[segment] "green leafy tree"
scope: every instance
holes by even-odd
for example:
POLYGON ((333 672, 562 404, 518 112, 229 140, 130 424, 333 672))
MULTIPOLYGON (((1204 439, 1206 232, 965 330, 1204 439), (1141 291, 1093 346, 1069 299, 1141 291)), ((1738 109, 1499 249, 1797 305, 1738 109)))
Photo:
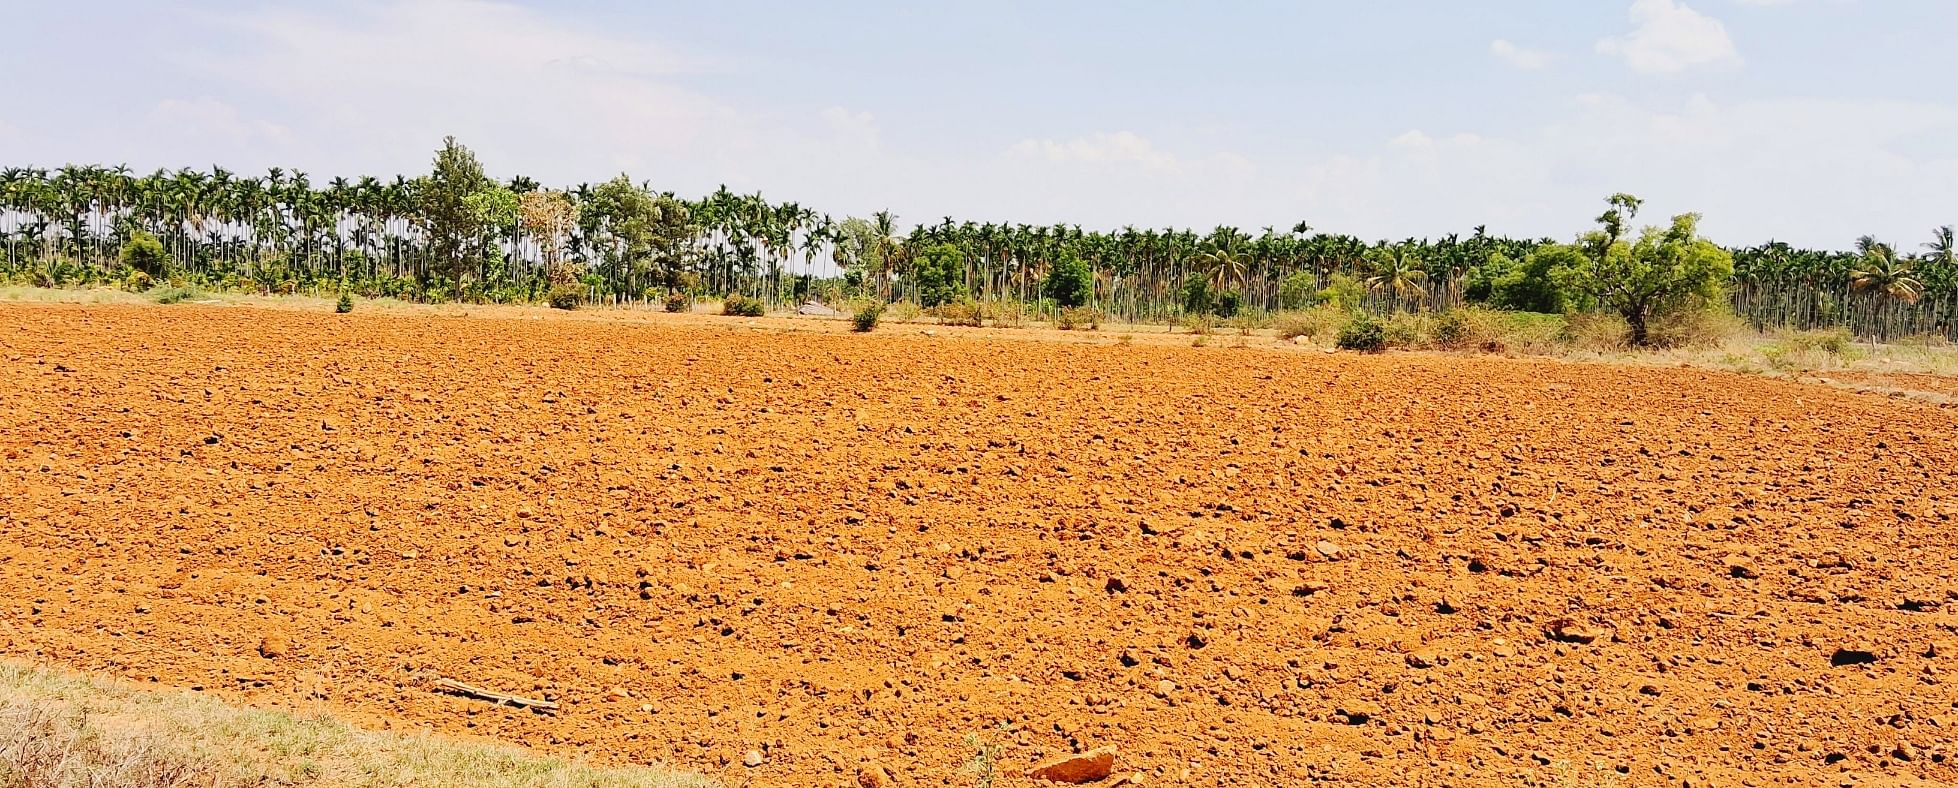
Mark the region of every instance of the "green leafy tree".
POLYGON ((1216 303, 1216 294, 1211 284, 1210 278, 1200 273, 1191 273, 1185 278, 1181 292, 1181 299, 1184 312, 1189 315, 1208 315, 1214 310, 1216 303))
POLYGON ((1635 241, 1626 240, 1626 224, 1635 217, 1642 201, 1623 193, 1608 199, 1609 209, 1598 218, 1599 228, 1580 237, 1575 255, 1553 276, 1559 286, 1594 300, 1599 307, 1618 313, 1629 324, 1632 344, 1643 347, 1650 344, 1648 325, 1655 317, 1686 309, 1702 308, 1721 296, 1723 284, 1733 273, 1733 255, 1698 234, 1699 214, 1676 215, 1669 226, 1646 228, 1635 241))
POLYGON ((1544 313, 1561 313, 1589 308, 1588 299, 1568 292, 1558 284, 1555 271, 1583 266, 1584 259, 1578 248, 1568 245, 1551 245, 1538 248, 1528 253, 1521 262, 1512 261, 1506 256, 1498 254, 1489 267, 1494 274, 1486 299, 1492 305, 1502 309, 1544 313))
POLYGON ((1349 311, 1357 310, 1363 305, 1367 290, 1366 286, 1356 277, 1343 272, 1330 275, 1326 288, 1319 291, 1316 297, 1319 302, 1329 304, 1337 308, 1349 311))
POLYGON ((172 258, 162 244, 154 235, 140 230, 132 233, 129 239, 121 248, 119 257, 122 265, 153 278, 166 274, 172 258))
POLYGON ((1070 251, 1064 253, 1053 265, 1043 283, 1042 289, 1043 295, 1054 300, 1057 306, 1064 309, 1086 305, 1093 297, 1093 277, 1088 265, 1077 255, 1070 251))
POLYGON ((501 210, 501 198, 471 197, 497 186, 486 175, 475 155, 451 136, 444 139, 443 147, 437 152, 432 173, 414 182, 415 221, 425 235, 428 252, 454 280, 460 281, 482 262, 481 252, 485 247, 484 237, 492 227, 493 213, 501 210))
POLYGON ((956 246, 949 244, 936 244, 923 250, 912 263, 911 274, 918 288, 920 303, 928 308, 956 301, 965 295, 963 280, 965 257, 956 246))
POLYGON ((1318 302, 1316 277, 1309 271, 1298 271, 1286 276, 1280 281, 1278 295, 1281 309, 1290 310, 1304 309, 1318 302))

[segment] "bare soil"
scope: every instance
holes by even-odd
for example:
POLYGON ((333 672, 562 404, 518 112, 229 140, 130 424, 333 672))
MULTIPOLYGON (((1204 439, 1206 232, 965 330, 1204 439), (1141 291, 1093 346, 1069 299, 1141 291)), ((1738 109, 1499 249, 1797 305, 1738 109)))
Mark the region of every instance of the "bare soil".
POLYGON ((661 761, 743 784, 852 784, 883 769, 907 785, 970 785, 968 733, 998 740, 1007 773, 1064 753, 1116 745, 1116 773, 1163 785, 1812 784, 1958 782, 1957 432, 1950 407, 1707 370, 1426 355, 1365 356, 1213 347, 999 341, 974 334, 780 332, 705 322, 491 319, 186 306, 0 305, 0 653, 273 704, 316 703, 369 723, 484 736, 613 763, 661 761), (437 677, 560 704, 554 713, 511 709, 431 690, 437 677))

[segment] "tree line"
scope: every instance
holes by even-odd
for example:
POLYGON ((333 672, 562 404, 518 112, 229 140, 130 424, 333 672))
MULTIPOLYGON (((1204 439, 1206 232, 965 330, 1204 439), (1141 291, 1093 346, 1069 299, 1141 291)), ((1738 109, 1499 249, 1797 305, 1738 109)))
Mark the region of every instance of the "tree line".
POLYGON ((1368 241, 1298 223, 1288 228, 1082 230, 1079 226, 978 223, 946 217, 901 231, 889 212, 837 219, 804 206, 721 189, 694 200, 621 176, 602 183, 552 190, 527 177, 492 180, 471 151, 449 138, 424 176, 313 181, 306 173, 275 168, 258 177, 217 168, 133 174, 127 167, 78 166, 0 169, 0 230, 6 279, 49 287, 185 280, 213 288, 356 293, 421 301, 530 302, 569 288, 585 300, 616 303, 738 294, 775 306, 817 299, 869 298, 932 307, 951 302, 1009 303, 1047 312, 1084 303, 1125 322, 1169 321, 1204 315, 1263 314, 1333 300, 1373 313, 1477 304, 1527 311, 1611 310, 1621 312, 1637 334, 1648 316, 1689 302, 1723 304, 1758 328, 1847 326, 1860 335, 1887 337, 1930 333, 1958 339, 1958 266, 1949 225, 1915 251, 1865 237, 1848 251, 1798 249, 1779 242, 1725 249, 1701 239, 1691 215, 1639 233, 1631 226, 1640 204, 1626 194, 1613 197, 1597 228, 1571 241, 1493 236, 1482 227, 1437 238, 1368 241))

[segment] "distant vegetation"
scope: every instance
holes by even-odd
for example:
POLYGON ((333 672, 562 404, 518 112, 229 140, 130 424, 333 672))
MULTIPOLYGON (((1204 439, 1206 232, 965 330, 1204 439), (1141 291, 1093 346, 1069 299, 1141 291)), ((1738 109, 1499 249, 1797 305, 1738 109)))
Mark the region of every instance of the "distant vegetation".
POLYGON ((1631 344, 1649 344, 1652 322, 1689 309, 1729 312, 1756 328, 1847 328, 1863 338, 1931 334, 1958 339, 1958 269, 1951 226, 1938 228, 1919 253, 1864 237, 1849 251, 1801 250, 1777 242, 1725 249, 1700 236, 1693 214, 1641 230, 1636 198, 1615 195, 1595 229, 1566 242, 1472 234, 1373 242, 1297 224, 1289 228, 1085 231, 1078 227, 959 222, 949 217, 900 234, 890 213, 838 220, 800 205, 722 190, 693 201, 626 178, 553 191, 528 178, 493 181, 470 150, 448 139, 424 176, 314 182, 304 173, 273 169, 261 177, 215 169, 132 174, 125 166, 0 171, 0 284, 201 288, 212 291, 361 295, 419 301, 578 304, 654 304, 689 310, 694 299, 742 296, 737 314, 815 299, 835 304, 865 300, 931 310, 964 303, 1004 325, 1085 307, 1113 321, 1179 324, 1200 318, 1270 322, 1279 314, 1328 307, 1377 318, 1469 306, 1552 314, 1615 314, 1622 318, 1631 344))

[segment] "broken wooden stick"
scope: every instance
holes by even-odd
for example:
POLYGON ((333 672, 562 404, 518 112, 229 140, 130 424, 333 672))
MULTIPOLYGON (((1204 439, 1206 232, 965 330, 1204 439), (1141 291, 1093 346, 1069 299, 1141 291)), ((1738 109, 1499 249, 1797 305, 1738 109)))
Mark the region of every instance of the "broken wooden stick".
POLYGON ((493 702, 499 705, 507 705, 545 710, 557 710, 559 705, 555 702, 528 698, 515 695, 491 691, 476 687, 452 679, 442 678, 436 680, 435 685, 438 690, 493 702))

